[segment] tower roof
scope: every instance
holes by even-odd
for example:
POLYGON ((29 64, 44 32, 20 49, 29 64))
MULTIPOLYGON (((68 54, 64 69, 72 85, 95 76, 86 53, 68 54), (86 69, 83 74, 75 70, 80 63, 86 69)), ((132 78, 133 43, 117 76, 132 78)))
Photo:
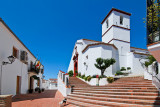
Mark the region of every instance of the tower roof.
POLYGON ((103 20, 101 23, 102 25, 103 23, 112 12, 113 11, 119 12, 127 15, 131 16, 131 13, 126 12, 115 8, 112 8, 105 18, 103 20))

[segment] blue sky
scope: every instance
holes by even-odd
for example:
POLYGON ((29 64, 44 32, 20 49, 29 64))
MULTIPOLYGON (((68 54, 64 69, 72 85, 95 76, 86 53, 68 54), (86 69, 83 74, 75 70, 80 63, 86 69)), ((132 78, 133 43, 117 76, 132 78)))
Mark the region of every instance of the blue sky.
POLYGON ((143 24, 143 19, 146 15, 146 0, 1 0, 0 12, 0 16, 13 31, 31 51, 34 55, 39 57, 45 67, 45 73, 46 79, 51 78, 56 78, 59 70, 67 71, 74 45, 77 39, 81 39, 83 38, 101 41, 101 22, 105 17, 112 7, 131 13, 132 13, 131 20, 131 46, 136 47, 142 48, 146 48, 146 30, 144 22, 143 24))

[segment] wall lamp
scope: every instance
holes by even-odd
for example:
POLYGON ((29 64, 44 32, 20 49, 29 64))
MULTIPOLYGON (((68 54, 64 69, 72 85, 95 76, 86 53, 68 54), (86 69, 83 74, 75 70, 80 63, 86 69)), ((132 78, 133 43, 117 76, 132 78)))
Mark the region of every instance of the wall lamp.
POLYGON ((11 56, 8 57, 8 58, 10 62, 6 62, 4 61, 3 60, 2 65, 12 64, 15 60, 15 57, 11 55, 11 56))

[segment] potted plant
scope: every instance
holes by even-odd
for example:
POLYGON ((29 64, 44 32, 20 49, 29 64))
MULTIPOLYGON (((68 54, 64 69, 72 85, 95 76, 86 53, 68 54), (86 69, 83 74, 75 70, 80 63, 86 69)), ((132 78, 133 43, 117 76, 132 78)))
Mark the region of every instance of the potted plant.
POLYGON ((29 89, 28 91, 29 93, 33 93, 33 89, 29 89))
POLYGON ((78 75, 78 71, 76 69, 75 73, 76 77, 78 75))
POLYGON ((131 72, 131 67, 127 67, 127 70, 130 74, 131 72))

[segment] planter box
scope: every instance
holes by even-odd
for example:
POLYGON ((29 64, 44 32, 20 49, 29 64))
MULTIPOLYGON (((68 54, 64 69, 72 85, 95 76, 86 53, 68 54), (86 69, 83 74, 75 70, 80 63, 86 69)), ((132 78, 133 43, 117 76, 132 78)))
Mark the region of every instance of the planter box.
MULTIPOLYGON (((88 84, 92 86, 96 86, 97 84, 97 78, 92 78, 89 82, 84 80, 85 79, 82 79, 78 77, 80 79, 88 84)), ((101 78, 99 81, 99 86, 103 86, 108 84, 107 78, 101 78)))

